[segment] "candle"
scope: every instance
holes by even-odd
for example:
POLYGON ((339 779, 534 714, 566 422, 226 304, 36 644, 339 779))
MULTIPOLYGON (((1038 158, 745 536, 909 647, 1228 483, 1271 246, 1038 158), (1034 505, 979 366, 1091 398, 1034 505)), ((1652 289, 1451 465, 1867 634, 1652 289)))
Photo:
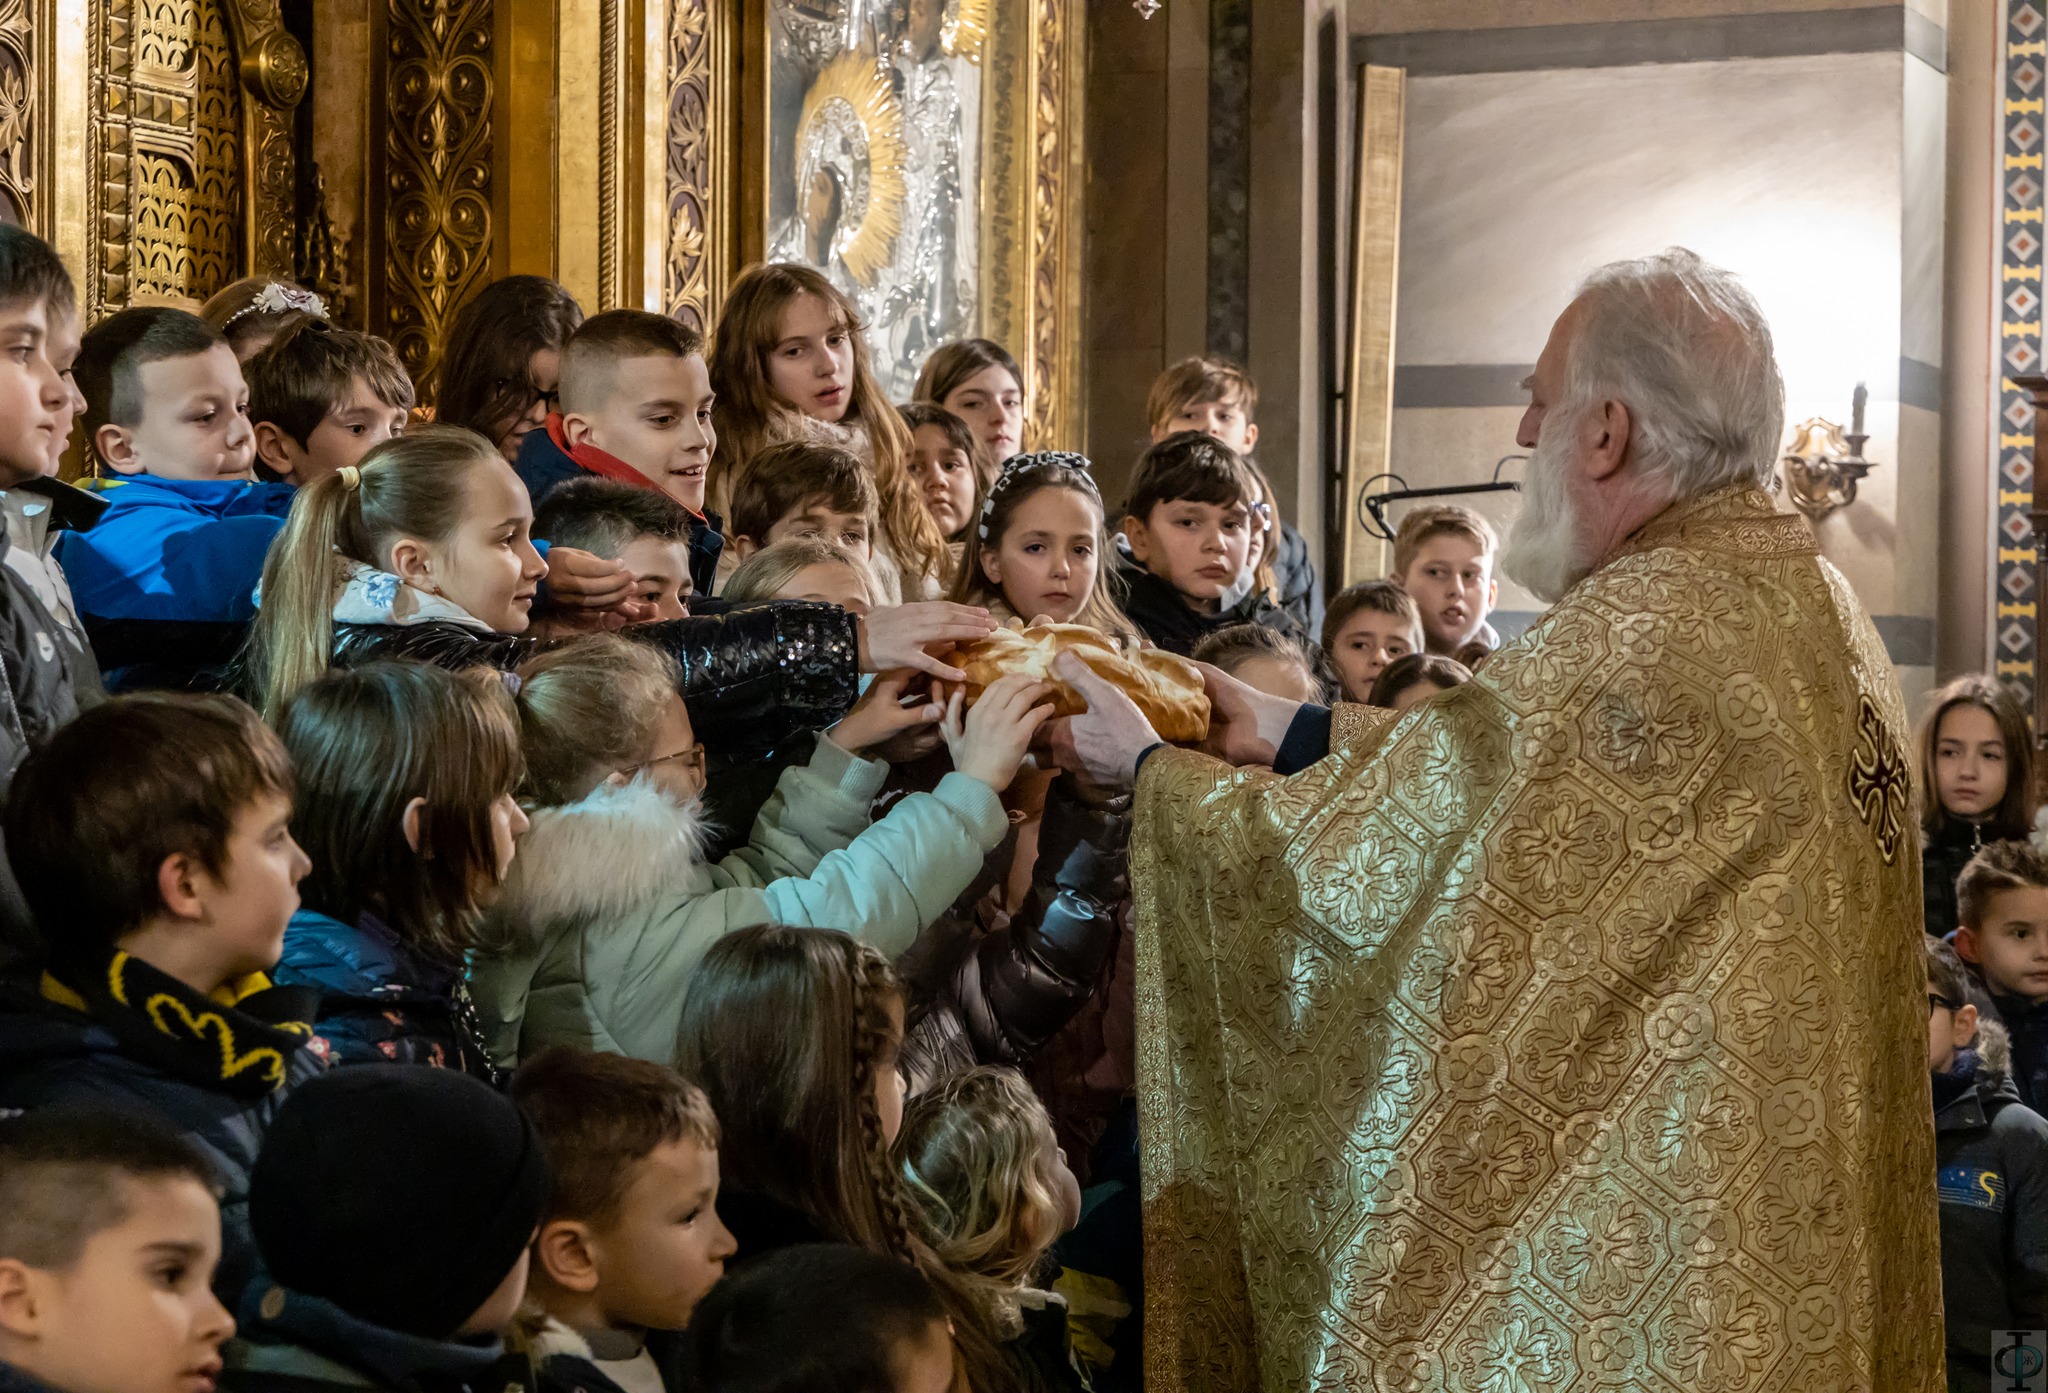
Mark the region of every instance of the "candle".
POLYGON ((1855 387, 1852 400, 1852 423, 1850 433, 1853 437, 1864 435, 1865 409, 1868 394, 1865 383, 1859 381, 1855 387))

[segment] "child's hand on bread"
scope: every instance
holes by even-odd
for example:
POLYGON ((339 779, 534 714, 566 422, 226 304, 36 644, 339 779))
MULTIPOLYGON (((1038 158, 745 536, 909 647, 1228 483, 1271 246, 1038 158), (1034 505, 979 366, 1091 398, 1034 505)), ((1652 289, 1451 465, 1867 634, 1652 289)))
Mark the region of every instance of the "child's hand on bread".
POLYGON ((927 697, 905 706, 908 689, 919 674, 907 668, 879 674, 845 717, 828 731, 826 737, 851 754, 873 758, 878 748, 907 733, 939 723, 946 708, 927 697))
POLYGON ((958 772, 980 780, 999 793, 1013 783, 1035 732, 1054 712, 1049 684, 1029 676, 1011 673, 986 686, 971 710, 965 710, 965 691, 957 688, 950 694, 941 728, 958 772))

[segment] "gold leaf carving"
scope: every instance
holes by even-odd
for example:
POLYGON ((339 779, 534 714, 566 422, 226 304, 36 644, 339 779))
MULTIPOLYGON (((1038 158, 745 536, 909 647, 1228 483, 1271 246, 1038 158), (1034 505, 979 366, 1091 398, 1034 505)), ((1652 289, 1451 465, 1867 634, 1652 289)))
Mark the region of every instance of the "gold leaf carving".
POLYGON ((491 231, 492 6, 489 0, 389 0, 389 43, 386 237, 388 248, 388 333, 425 401, 431 400, 436 351, 456 310, 488 278, 491 231))

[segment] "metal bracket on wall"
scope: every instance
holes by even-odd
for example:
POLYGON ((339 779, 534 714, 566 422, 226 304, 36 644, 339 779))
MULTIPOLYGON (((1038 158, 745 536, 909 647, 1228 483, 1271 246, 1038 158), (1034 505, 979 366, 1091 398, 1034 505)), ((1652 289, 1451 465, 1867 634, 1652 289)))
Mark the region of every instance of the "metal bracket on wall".
POLYGON ((1496 461, 1491 482, 1415 489, 1408 486, 1404 478, 1395 473, 1382 473, 1365 481, 1358 496, 1358 512, 1363 530, 1381 540, 1391 542, 1395 536, 1395 528, 1388 522, 1385 511, 1389 505, 1398 502, 1499 492, 1520 491, 1521 485, 1518 481, 1500 479, 1500 472, 1508 463, 1528 460, 1526 455, 1510 454, 1496 461), (1374 486, 1388 480, 1397 487, 1374 492, 1374 486))

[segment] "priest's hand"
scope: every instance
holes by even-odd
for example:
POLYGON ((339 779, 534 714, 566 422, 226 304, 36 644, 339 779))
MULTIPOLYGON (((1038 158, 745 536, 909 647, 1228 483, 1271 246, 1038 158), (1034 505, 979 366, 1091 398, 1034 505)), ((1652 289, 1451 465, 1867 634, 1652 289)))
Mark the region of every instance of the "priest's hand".
POLYGON ((1291 725, 1303 703, 1264 693, 1208 664, 1197 662, 1211 706, 1210 729, 1203 750, 1235 766, 1272 765, 1291 725))
POLYGON ((1123 791, 1134 785, 1137 756, 1160 739, 1138 707, 1120 688, 1098 675, 1071 652, 1061 652, 1055 662, 1053 671, 1088 703, 1085 714, 1048 722, 1050 748, 1058 765, 1085 782, 1102 789, 1123 791))

